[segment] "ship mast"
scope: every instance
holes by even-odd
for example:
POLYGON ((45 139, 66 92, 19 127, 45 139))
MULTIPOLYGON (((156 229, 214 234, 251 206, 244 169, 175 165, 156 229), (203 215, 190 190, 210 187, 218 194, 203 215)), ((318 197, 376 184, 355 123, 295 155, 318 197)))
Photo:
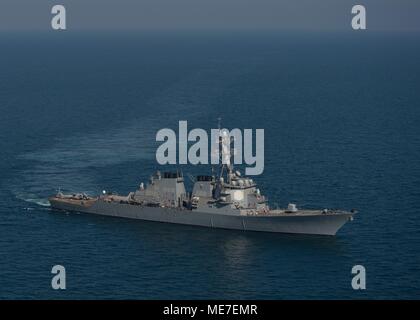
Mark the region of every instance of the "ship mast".
MULTIPOLYGON (((219 169, 217 175, 217 180, 220 182, 224 175, 224 169, 227 168, 226 176, 226 181, 229 185, 231 182, 231 177, 233 170, 233 163, 232 158, 234 153, 234 149, 230 148, 231 144, 230 135, 225 135, 227 134, 223 129, 222 131, 221 122, 222 118, 220 116, 218 119, 218 133, 219 131, 218 139, 219 165, 218 164, 219 169), (228 154, 228 157, 225 156, 228 154)), ((214 171, 213 166, 211 171, 214 171)))

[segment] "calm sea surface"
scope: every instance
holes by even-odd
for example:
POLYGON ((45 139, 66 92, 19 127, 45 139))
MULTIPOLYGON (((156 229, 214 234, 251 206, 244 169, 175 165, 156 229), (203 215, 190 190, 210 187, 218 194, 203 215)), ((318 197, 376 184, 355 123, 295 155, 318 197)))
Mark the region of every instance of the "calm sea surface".
MULTIPOLYGON (((192 298, 255 299, 420 298, 420 45, 417 34, 378 34, 372 33, 324 34, 82 34, 68 33, 0 34, 0 298, 43 298, 62 299, 79 298, 181 299, 192 298), (76 214, 59 213, 50 210, 46 199, 60 187, 65 191, 83 191, 93 194, 106 190, 122 193, 132 191, 157 168, 155 157, 157 130, 167 127, 177 130, 179 120, 188 120, 189 127, 216 128, 219 115, 227 128, 265 128, 265 169, 263 175, 254 178, 273 206, 284 206, 293 201, 301 207, 359 209, 359 214, 334 237, 284 235, 208 229, 76 214), (51 290, 51 267, 57 264, 65 265, 67 275, 67 291, 51 290), (353 291, 351 285, 351 267, 357 264, 365 265, 367 273, 367 290, 353 291)), ((207 174, 210 168, 185 166, 184 172, 207 174)))

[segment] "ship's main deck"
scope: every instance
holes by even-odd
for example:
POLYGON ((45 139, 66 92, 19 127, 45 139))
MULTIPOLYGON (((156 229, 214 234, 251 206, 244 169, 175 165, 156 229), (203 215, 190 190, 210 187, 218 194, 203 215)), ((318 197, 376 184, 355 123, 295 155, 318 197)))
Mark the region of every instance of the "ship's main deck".
POLYGON ((258 215, 277 216, 306 216, 325 215, 329 215, 346 214, 350 214, 350 212, 343 211, 339 210, 314 210, 308 209, 302 210, 298 210, 294 212, 291 212, 287 210, 283 209, 277 209, 273 210, 270 210, 266 213, 261 213, 258 215))

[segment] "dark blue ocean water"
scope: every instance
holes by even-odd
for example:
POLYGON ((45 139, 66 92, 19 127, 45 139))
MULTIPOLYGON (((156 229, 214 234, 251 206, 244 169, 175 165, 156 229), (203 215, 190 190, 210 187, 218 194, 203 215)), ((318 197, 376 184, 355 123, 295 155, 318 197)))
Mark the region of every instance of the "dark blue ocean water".
MULTIPOLYGON (((420 298, 420 293, 420 45, 417 34, 377 34, 373 33, 321 34, 86 34, 69 33, 0 34, 0 298, 119 298, 147 299, 152 298, 210 298, 251 299, 420 298), (156 131, 166 127, 177 129, 178 120, 188 120, 189 127, 215 128, 220 115, 226 128, 265 128, 265 172, 256 179, 272 204, 284 206, 291 200, 304 207, 358 208, 359 214, 334 237, 283 235, 207 229, 75 214, 56 213, 49 209, 46 199, 60 187, 67 191, 84 191, 95 194, 104 189, 121 193, 132 191, 155 170, 156 131), (67 273, 67 290, 58 292, 51 289, 51 267, 56 264, 65 265, 67 273), (367 273, 367 290, 355 292, 351 286, 351 267, 357 264, 365 265, 367 273)), ((208 172, 206 167, 184 167, 184 172, 208 172)))

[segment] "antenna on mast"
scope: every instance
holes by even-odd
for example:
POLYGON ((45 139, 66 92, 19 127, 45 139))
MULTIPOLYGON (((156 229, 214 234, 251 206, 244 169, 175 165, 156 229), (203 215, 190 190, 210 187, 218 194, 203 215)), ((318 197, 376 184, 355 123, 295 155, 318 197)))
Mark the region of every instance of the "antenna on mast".
MULTIPOLYGON (((221 165, 221 156, 220 152, 221 138, 221 122, 222 118, 219 116, 217 119, 218 127, 217 144, 217 153, 215 154, 218 154, 219 168, 221 165)), ((221 173, 216 171, 220 171, 221 170, 216 170, 216 166, 212 164, 211 168, 212 174, 213 175, 216 173, 216 178, 219 178, 221 173)), ((216 150, 212 150, 212 152, 216 152, 216 150)))

